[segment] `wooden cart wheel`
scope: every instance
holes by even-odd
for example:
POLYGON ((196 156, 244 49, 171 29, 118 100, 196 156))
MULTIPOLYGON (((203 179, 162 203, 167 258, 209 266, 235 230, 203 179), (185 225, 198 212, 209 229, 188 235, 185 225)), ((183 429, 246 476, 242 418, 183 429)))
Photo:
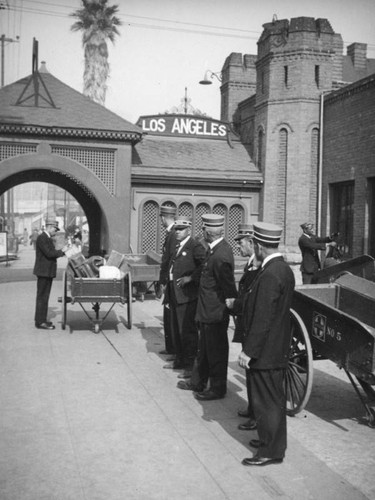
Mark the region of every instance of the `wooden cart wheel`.
POLYGON ((63 276, 63 281, 62 300, 61 299, 62 307, 62 319, 61 323, 62 327, 62 330, 65 330, 67 314, 67 273, 68 272, 64 271, 63 276))
POLYGON ((313 354, 310 339, 306 328, 301 318, 295 310, 291 309, 291 328, 292 338, 289 356, 289 362, 286 377, 287 414, 291 416, 301 412, 307 403, 311 394, 313 378, 313 354))
POLYGON ((132 293, 132 283, 130 271, 125 278, 127 282, 127 288, 128 286, 127 295, 127 328, 130 329, 132 328, 132 304, 133 300, 132 293))

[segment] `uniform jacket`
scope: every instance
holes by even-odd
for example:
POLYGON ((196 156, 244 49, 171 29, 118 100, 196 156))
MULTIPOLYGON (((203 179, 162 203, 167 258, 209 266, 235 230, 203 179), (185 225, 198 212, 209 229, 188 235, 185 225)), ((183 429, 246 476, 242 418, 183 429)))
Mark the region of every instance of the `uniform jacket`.
POLYGON ((225 303, 225 299, 230 298, 237 297, 237 291, 234 278, 234 259, 232 249, 227 241, 223 239, 211 250, 203 266, 199 289, 196 320, 205 323, 217 323, 228 319, 229 313, 225 303))
POLYGON ((245 332, 243 351, 251 358, 250 367, 256 369, 268 369, 285 368, 288 362, 291 337, 290 320, 290 310, 295 283, 293 272, 281 255, 268 261, 258 274, 244 299, 243 314, 243 325, 245 332))
POLYGON ((260 269, 261 268, 254 268, 252 262, 249 264, 248 262, 244 267, 243 274, 240 279, 238 286, 238 298, 234 301, 232 310, 233 314, 238 315, 242 315, 243 301, 245 295, 247 291, 251 285, 260 269))
POLYGON ((162 251, 162 256, 160 268, 159 283, 162 285, 167 285, 169 278, 169 263, 172 256, 175 250, 176 246, 176 241, 174 229, 172 228, 166 235, 163 246, 162 251))
POLYGON ((238 296, 233 303, 233 307, 230 312, 235 316, 234 320, 235 326, 235 330, 234 335, 232 341, 243 343, 244 329, 242 323, 242 315, 243 303, 245 295, 261 268, 254 268, 252 262, 249 264, 248 262, 244 267, 244 271, 242 276, 239 282, 238 289, 238 296))
POLYGON ((36 256, 33 274, 40 277, 47 277, 52 278, 56 277, 57 263, 57 258, 63 256, 65 253, 60 250, 56 250, 53 242, 52 238, 48 236, 44 231, 38 237, 36 241, 36 256))
POLYGON ((301 272, 310 273, 314 273, 321 269, 318 250, 325 250, 325 243, 332 241, 330 237, 321 238, 314 235, 307 236, 304 232, 299 239, 298 244, 300 248, 302 255, 302 260, 300 268, 301 272))
MULTIPOLYGON (((175 250, 170 261, 170 267, 173 266, 173 286, 176 299, 178 304, 186 303, 197 299, 200 279, 202 269, 206 256, 206 250, 197 240, 192 237, 190 237, 177 255, 177 248, 175 250), (177 287, 177 279, 184 276, 192 276, 192 281, 182 287, 177 287)), ((178 241, 175 246, 177 247, 178 241)))

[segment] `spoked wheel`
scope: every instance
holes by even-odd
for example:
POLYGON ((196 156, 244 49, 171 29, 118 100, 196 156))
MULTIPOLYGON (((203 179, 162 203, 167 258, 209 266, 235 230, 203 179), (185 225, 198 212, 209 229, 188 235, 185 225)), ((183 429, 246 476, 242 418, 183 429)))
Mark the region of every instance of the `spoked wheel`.
POLYGON ((287 414, 291 416, 301 412, 307 403, 311 394, 313 378, 313 356, 311 344, 309 336, 305 326, 300 316, 291 308, 291 328, 292 338, 289 356, 289 361, 286 378, 287 414))
POLYGON ((62 300, 61 299, 62 307, 62 319, 61 326, 62 324, 62 329, 65 330, 67 315, 67 273, 68 272, 64 271, 63 276, 63 281, 62 300))

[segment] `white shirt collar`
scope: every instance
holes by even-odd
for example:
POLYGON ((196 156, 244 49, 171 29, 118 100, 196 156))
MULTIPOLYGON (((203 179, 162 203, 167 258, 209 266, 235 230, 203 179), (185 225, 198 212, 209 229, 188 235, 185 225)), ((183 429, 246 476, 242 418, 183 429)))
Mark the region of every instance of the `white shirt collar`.
POLYGON ((270 261, 270 260, 275 258, 278 257, 282 256, 282 253, 278 252, 272 254, 267 256, 263 261, 262 263, 262 267, 264 267, 266 263, 270 261))
POLYGON ((179 248, 178 253, 180 252, 183 247, 187 242, 190 238, 190 235, 188 236, 183 240, 179 242, 179 248))
POLYGON ((220 237, 220 238, 212 242, 208 243, 209 246, 211 250, 219 243, 224 239, 224 237, 220 237))

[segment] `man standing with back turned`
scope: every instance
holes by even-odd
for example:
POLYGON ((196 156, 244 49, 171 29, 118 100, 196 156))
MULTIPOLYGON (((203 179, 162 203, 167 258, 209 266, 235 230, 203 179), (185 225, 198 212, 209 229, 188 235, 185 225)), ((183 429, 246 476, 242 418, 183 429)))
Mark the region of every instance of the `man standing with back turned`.
POLYGON ((290 311, 295 283, 294 274, 278 250, 282 229, 272 224, 260 222, 254 225, 254 249, 257 260, 261 262, 261 268, 245 297, 243 309, 243 324, 245 332, 245 341, 238 360, 240 366, 250 371, 249 377, 252 405, 257 425, 259 440, 251 440, 249 445, 259 450, 254 457, 243 459, 242 464, 248 466, 262 466, 283 461, 287 445, 286 398, 284 383, 288 364, 291 338, 290 319, 290 311))

